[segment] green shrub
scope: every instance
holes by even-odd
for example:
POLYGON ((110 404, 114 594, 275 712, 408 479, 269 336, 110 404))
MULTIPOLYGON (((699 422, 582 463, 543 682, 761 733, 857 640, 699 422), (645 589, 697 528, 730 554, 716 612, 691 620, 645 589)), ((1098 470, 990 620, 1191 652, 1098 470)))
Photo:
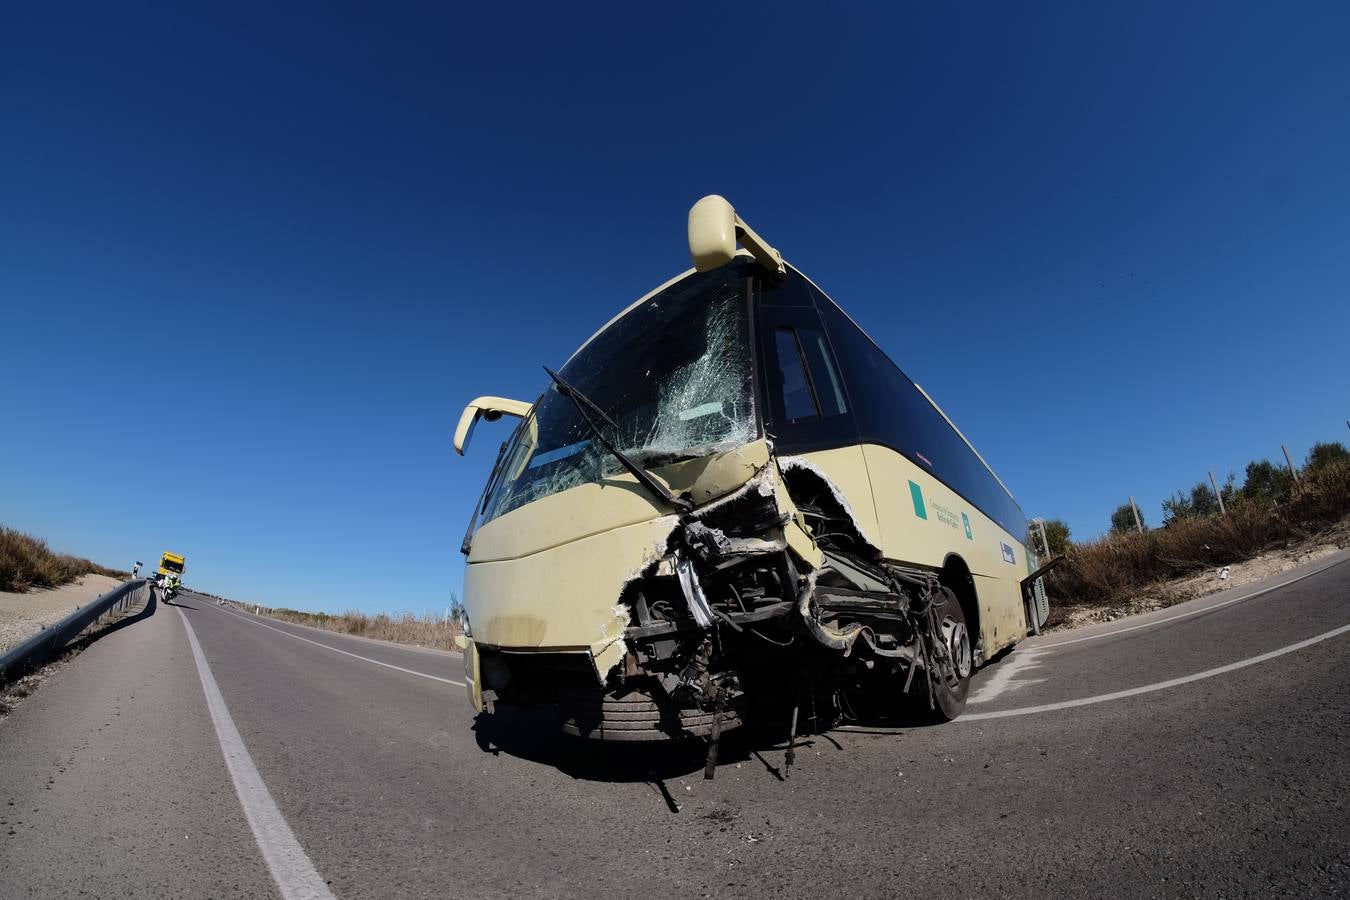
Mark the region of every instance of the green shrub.
POLYGON ((1350 452, 1341 442, 1321 442, 1316 444, 1310 449, 1305 466, 1305 471, 1309 474, 1317 470, 1340 463, 1350 462, 1350 452))
MULTIPOLYGON (((1135 510, 1131 503, 1127 502, 1122 504, 1112 513, 1110 521, 1111 525, 1111 532, 1117 534, 1133 533, 1137 532, 1135 510)), ((1147 524, 1141 511, 1137 521, 1147 530, 1147 524)))
POLYGON ((1242 499, 1270 504, 1283 503, 1289 498, 1293 484, 1292 476, 1286 467, 1275 464, 1268 460, 1250 462, 1245 469, 1245 481, 1240 493, 1242 499))
POLYGON ((1062 519, 1049 519, 1042 522, 1048 547, 1040 546, 1040 528, 1034 525, 1029 525, 1029 531, 1034 536, 1033 541, 1038 555, 1048 552, 1047 558, 1067 553, 1070 547, 1070 528, 1062 519))

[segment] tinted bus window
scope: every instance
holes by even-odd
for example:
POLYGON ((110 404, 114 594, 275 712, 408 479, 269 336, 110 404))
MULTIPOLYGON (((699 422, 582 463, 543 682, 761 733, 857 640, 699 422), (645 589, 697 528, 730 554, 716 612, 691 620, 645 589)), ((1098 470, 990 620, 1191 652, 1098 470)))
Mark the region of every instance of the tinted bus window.
POLYGON ((820 330, 813 328, 803 328, 798 330, 798 338, 806 357, 818 404, 824 416, 843 415, 848 409, 841 380, 836 369, 824 335, 820 330))
POLYGON ((1018 539, 1025 543, 1025 520, 1019 507, 950 424, 902 372, 831 300, 817 293, 818 309, 823 319, 850 397, 861 441, 890 447, 924 468, 1018 539))
POLYGON ((777 353, 777 362, 781 380, 784 411, 788 420, 813 417, 819 414, 808 383, 804 361, 802 357, 795 332, 788 328, 777 328, 775 332, 775 345, 777 353))

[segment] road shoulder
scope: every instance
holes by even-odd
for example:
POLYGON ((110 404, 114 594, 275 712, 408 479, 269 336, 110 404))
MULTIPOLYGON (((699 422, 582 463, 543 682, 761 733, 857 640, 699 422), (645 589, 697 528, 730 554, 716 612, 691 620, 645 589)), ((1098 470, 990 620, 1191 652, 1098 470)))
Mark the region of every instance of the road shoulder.
POLYGON ((43 688, 0 724, 0 866, 9 889, 30 896, 98 895, 265 896, 273 890, 229 781, 181 624, 159 604, 145 619, 107 635, 57 670, 43 688))
MULTIPOLYGON (((265 623, 284 628, 297 629, 318 634, 352 641, 458 659, 463 657, 460 652, 397 642, 346 633, 276 618, 266 615, 254 613, 249 604, 227 601, 227 605, 235 612, 265 623)), ((207 602, 207 598, 200 598, 203 602, 207 602)))
POLYGON ((1093 624, 1071 629, 1061 629, 1023 641, 1019 646, 1030 649, 1044 649, 1103 638, 1118 634, 1145 629, 1208 612, 1261 596, 1346 562, 1350 559, 1350 550, 1345 550, 1273 575, 1266 579, 1223 590, 1167 607, 1109 622, 1093 624))

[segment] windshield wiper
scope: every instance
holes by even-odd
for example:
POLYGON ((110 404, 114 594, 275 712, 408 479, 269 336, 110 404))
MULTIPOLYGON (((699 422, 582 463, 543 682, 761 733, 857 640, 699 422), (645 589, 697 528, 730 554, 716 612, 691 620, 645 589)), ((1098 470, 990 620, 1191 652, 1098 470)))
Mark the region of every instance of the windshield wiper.
POLYGON ((624 453, 604 435, 600 428, 587 413, 588 409, 616 430, 618 424, 593 402, 554 371, 544 366, 546 372, 552 380, 558 392, 572 401, 598 441, 619 461, 622 466, 653 494, 666 503, 684 512, 692 511, 693 505, 687 498, 677 497, 649 473, 624 453))

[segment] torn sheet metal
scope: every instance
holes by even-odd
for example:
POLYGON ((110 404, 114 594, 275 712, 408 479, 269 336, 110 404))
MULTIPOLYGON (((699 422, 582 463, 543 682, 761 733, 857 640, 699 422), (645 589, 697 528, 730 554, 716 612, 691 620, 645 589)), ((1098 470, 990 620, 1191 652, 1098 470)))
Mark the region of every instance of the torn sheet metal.
POLYGON ((678 479, 673 474, 668 480, 674 490, 686 493, 696 506, 701 506, 740 489, 768 466, 769 456, 767 442, 761 439, 731 451, 703 460, 686 461, 678 479))
POLYGON ((868 547, 880 556, 882 552, 877 537, 868 529, 866 520, 858 515, 848 498, 835 480, 831 478, 821 466, 801 456, 785 456, 778 459, 779 468, 785 472, 798 471, 810 472, 824 485, 849 518, 861 537, 868 547))

